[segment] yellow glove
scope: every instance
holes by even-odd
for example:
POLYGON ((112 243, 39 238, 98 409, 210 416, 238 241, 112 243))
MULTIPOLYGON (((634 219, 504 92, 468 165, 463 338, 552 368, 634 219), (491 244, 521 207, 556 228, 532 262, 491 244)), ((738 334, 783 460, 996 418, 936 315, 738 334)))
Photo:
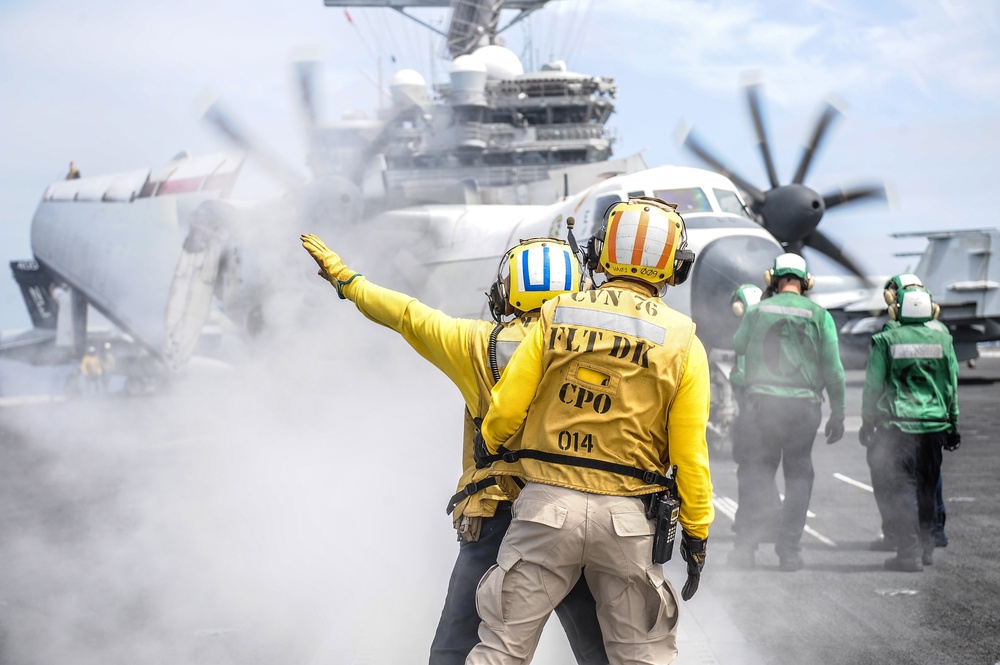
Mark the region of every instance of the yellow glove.
POLYGON ((302 245, 314 259, 320 268, 319 274, 329 281, 334 282, 339 281, 343 282, 352 278, 356 273, 345 265, 338 254, 328 248, 320 238, 311 234, 305 234, 301 236, 302 245))
POLYGON ((335 286, 341 299, 345 299, 342 288, 360 274, 348 268, 342 261, 339 255, 327 247, 320 238, 312 234, 302 234, 300 238, 304 247, 320 267, 319 274, 335 286))

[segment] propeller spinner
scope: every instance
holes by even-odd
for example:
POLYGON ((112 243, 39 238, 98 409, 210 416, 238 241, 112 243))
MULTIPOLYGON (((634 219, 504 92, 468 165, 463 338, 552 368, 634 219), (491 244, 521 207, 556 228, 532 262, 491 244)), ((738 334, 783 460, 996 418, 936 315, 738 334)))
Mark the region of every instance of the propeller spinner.
POLYGON ((857 276, 867 279, 859 265, 817 228, 827 209, 856 201, 887 199, 883 184, 860 186, 821 195, 804 184, 814 158, 824 141, 832 124, 842 114, 833 103, 827 102, 816 123, 790 184, 781 185, 774 164, 761 109, 760 84, 753 84, 745 87, 748 105, 762 159, 768 176, 770 189, 762 190, 729 168, 689 131, 683 141, 684 146, 709 166, 728 177, 744 191, 749 200, 749 207, 763 226, 777 238, 788 251, 800 253, 804 247, 809 247, 829 257, 857 276))

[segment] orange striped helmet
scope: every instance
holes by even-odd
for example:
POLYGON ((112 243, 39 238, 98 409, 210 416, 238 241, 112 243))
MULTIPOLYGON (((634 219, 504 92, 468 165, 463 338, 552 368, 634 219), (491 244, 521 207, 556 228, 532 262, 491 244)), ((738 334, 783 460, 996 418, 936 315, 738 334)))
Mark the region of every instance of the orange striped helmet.
POLYGON ((675 206, 657 198, 647 197, 634 197, 625 202, 618 203, 610 207, 605 217, 605 226, 599 262, 609 279, 616 277, 632 277, 657 285, 664 283, 673 286, 683 283, 687 277, 695 257, 693 252, 687 249, 685 225, 675 206))

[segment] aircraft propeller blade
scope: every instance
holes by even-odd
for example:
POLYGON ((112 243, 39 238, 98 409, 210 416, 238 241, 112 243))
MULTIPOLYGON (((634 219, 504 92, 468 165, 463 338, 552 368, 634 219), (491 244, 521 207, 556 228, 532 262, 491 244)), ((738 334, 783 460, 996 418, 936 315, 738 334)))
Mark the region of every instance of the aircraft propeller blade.
POLYGON ((808 172, 815 154, 822 143, 831 124, 842 113, 831 102, 827 103, 817 122, 809 141, 806 146, 792 181, 793 184, 802 184, 808 172))
POLYGON ((817 229, 804 239, 804 244, 830 258, 842 266, 856 276, 862 279, 867 287, 872 287, 873 285, 864 271, 856 261, 835 244, 829 237, 817 229))
POLYGON ((843 189, 823 195, 824 204, 827 209, 853 201, 861 199, 871 199, 887 201, 887 193, 884 185, 878 184, 873 185, 859 186, 844 190, 843 189))
POLYGON ((693 131, 688 131, 681 144, 697 156, 709 166, 727 177, 743 190, 753 201, 757 205, 763 204, 766 197, 765 193, 731 170, 705 148, 699 140, 695 138, 693 131))
POLYGON ((752 84, 745 88, 751 115, 757 137, 758 146, 764 162, 771 187, 777 187, 781 184, 778 179, 770 150, 763 120, 759 96, 760 84, 752 84))
POLYGON ((300 189, 306 181, 304 177, 281 160, 249 138, 248 134, 242 130, 229 113, 224 110, 218 100, 214 100, 206 108, 201 117, 218 131, 225 138, 239 149, 251 156, 279 181, 291 189, 300 189))
POLYGON ((318 60, 308 59, 310 60, 297 60, 293 64, 298 106, 301 110, 306 132, 306 140, 310 141, 318 119, 315 82, 318 60))

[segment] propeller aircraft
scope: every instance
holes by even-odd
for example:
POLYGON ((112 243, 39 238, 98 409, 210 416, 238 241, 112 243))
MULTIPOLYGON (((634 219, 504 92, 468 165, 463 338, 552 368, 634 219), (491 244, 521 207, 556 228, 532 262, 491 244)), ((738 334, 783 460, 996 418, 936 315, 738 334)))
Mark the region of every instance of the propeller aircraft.
MULTIPOLYGON (((687 224, 687 242, 697 256, 689 281, 664 293, 665 302, 694 318, 713 365, 713 438, 723 442, 734 412, 727 381, 731 341, 738 321, 730 312, 729 297, 739 284, 755 282, 777 254, 809 247, 830 257, 854 274, 863 275, 856 263, 817 228, 827 208, 886 197, 882 186, 868 186, 820 195, 803 183, 838 111, 829 103, 817 122, 790 184, 781 185, 775 172, 761 112, 759 85, 745 88, 771 189, 758 188, 729 168, 689 132, 683 144, 713 170, 676 166, 646 167, 638 157, 612 160, 601 127, 610 110, 605 101, 608 82, 572 74, 557 66, 538 74, 513 74, 505 55, 490 47, 508 78, 491 87, 484 82, 496 59, 478 63, 456 57, 450 90, 452 108, 438 119, 413 81, 403 76, 394 92, 395 107, 381 119, 348 121, 324 127, 317 120, 312 64, 298 64, 296 72, 310 146, 311 179, 306 179, 252 140, 217 102, 203 116, 240 152, 194 157, 183 153, 155 173, 148 170, 56 182, 45 192, 32 224, 35 294, 54 284, 65 285, 77 301, 90 304, 169 370, 180 370, 205 341, 205 322, 223 320, 226 330, 247 341, 283 321, 304 274, 289 274, 288 265, 310 265, 297 246, 299 232, 317 232, 351 264, 377 282, 409 293, 455 316, 486 317, 486 297, 500 256, 521 238, 564 235, 571 218, 578 238, 587 239, 610 204, 642 194, 674 202, 687 224), (538 179, 522 184, 453 181, 448 196, 431 195, 425 186, 412 199, 392 191, 388 155, 406 161, 397 139, 402 135, 417 137, 421 126, 437 129, 464 148, 454 154, 467 165, 449 168, 449 151, 431 142, 415 154, 434 156, 440 173, 511 174, 538 179), (511 96, 525 106, 508 120, 520 127, 562 119, 573 132, 551 132, 544 169, 528 160, 542 130, 526 132, 527 144, 480 145, 484 89, 511 96), (246 156, 257 161, 286 186, 286 193, 265 201, 239 201, 228 196, 246 156), (560 99, 573 90, 579 100, 557 112, 531 96, 557 83, 560 99), (499 171, 489 158, 511 160, 499 171)), ((77 342, 86 335, 86 304, 67 319, 77 342)))

